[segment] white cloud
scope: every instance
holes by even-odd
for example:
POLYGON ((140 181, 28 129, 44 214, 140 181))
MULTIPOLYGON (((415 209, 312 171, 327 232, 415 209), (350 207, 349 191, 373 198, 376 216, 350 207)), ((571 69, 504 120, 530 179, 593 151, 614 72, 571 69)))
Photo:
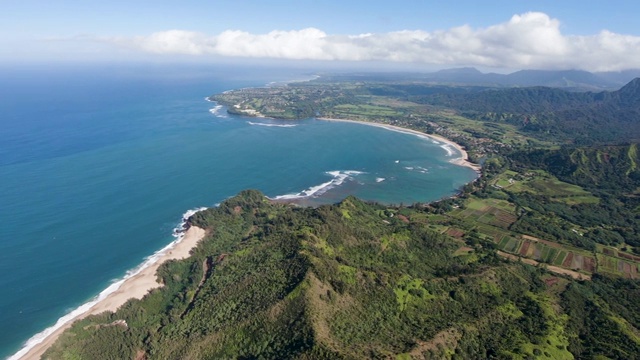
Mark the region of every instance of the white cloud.
POLYGON ((638 68, 640 56, 640 37, 613 33, 605 30, 598 34, 586 36, 564 35, 560 29, 560 21, 538 11, 513 16, 509 21, 484 28, 474 29, 466 25, 445 30, 429 32, 418 30, 407 30, 378 34, 330 35, 318 29, 312 28, 289 31, 274 31, 264 34, 253 34, 232 29, 212 36, 201 33, 179 30, 171 30, 133 38, 102 38, 103 41, 151 53, 167 54, 212 55, 263 58, 357 61, 369 60, 378 61, 412 62, 456 66, 483 66, 505 68, 535 68, 540 69, 559 68, 571 68, 598 71, 638 68))

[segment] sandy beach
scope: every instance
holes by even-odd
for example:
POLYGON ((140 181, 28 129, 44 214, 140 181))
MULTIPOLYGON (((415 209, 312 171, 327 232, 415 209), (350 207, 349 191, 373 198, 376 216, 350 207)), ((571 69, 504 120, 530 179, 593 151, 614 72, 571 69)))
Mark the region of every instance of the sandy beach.
POLYGON ((415 130, 405 128, 393 125, 370 122, 352 120, 325 118, 318 118, 316 119, 324 121, 347 122, 361 124, 383 128, 393 131, 412 134, 419 136, 425 136, 446 144, 454 148, 460 152, 461 157, 451 160, 451 162, 457 165, 471 168, 480 174, 481 169, 480 165, 472 163, 468 160, 468 154, 462 146, 456 143, 451 140, 439 135, 425 133, 415 130))
POLYGON ((63 331, 70 327, 72 323, 87 316, 101 313, 107 311, 114 311, 128 300, 132 298, 140 299, 152 289, 162 286, 156 280, 156 272, 159 266, 167 260, 188 258, 190 252, 205 235, 205 230, 199 227, 191 226, 185 233, 181 241, 165 251, 157 260, 133 276, 125 280, 118 289, 93 305, 86 311, 76 316, 63 324, 48 335, 41 342, 34 346, 27 352, 16 357, 10 359, 39 359, 47 348, 51 346, 57 339, 63 331))

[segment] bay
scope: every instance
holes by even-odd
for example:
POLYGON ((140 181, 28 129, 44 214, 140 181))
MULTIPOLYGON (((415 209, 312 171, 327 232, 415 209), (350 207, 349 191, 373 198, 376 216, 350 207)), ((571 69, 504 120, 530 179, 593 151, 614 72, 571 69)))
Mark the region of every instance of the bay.
POLYGON ((24 342, 91 298, 173 240, 172 231, 187 210, 203 206, 212 206, 246 188, 258 189, 270 197, 290 197, 311 205, 336 202, 350 194, 369 200, 397 204, 430 201, 449 196, 475 177, 475 171, 449 163, 458 154, 448 155, 441 144, 415 136, 369 126, 309 119, 293 122, 231 116, 215 104, 205 101, 206 96, 226 90, 313 77, 312 71, 272 67, 193 65, 138 65, 106 64, 90 65, 0 68, 0 129, 0 261, 0 358, 19 351, 24 342))

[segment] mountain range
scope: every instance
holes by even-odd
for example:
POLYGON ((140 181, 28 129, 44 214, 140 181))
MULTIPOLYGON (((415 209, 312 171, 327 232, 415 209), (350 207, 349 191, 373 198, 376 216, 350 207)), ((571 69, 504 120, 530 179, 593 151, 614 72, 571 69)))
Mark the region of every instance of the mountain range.
MULTIPOLYGON (((558 139, 578 144, 609 143, 621 143, 640 140, 640 78, 636 78, 616 91, 580 92, 573 92, 551 87, 497 88, 472 87, 449 92, 431 93, 428 88, 422 91, 412 84, 404 94, 413 102, 455 109, 461 112, 464 116, 481 121, 511 123, 534 135, 545 137, 553 136, 558 139)), ((393 90, 401 93, 404 85, 394 85, 393 90)))
POLYGON ((445 85, 483 86, 490 87, 522 87, 541 86, 561 88, 573 91, 587 91, 614 90, 618 89, 633 79, 640 76, 640 69, 627 70, 618 72, 599 72, 593 73, 581 70, 522 70, 507 74, 493 73, 484 73, 472 67, 445 69, 429 73, 399 73, 377 74, 363 73, 336 75, 329 77, 333 80, 387 81, 397 82, 398 80, 445 85))

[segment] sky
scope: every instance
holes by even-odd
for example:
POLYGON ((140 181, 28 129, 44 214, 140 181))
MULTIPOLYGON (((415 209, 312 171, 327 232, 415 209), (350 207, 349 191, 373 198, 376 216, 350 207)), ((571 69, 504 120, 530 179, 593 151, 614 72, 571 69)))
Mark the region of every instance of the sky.
POLYGON ((108 1, 80 0, 0 0, 0 62, 119 61, 189 61, 212 62, 239 59, 361 63, 416 64, 441 68, 471 66, 489 69, 577 69, 592 71, 616 71, 640 67, 640 26, 637 21, 640 5, 638 1, 541 0, 445 1, 277 0, 270 1, 246 0, 186 0, 182 1, 114 0, 108 1))

